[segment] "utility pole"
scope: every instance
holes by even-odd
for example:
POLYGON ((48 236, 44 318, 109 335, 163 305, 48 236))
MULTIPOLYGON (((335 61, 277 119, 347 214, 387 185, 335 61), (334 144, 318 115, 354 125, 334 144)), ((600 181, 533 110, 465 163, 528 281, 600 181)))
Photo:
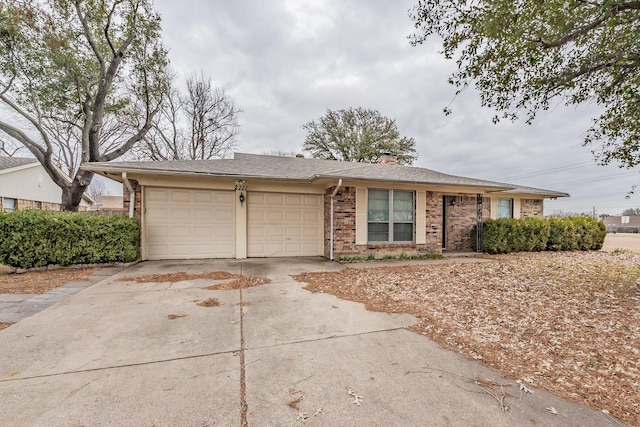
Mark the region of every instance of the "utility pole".
POLYGON ((596 209, 594 204, 593 209, 593 218, 596 219, 596 209))

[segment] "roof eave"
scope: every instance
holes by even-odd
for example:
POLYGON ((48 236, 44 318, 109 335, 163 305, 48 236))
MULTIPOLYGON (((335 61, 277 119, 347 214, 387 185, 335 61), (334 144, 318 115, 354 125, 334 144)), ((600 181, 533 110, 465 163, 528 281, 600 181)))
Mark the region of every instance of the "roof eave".
POLYGON ((514 188, 513 186, 505 187, 507 186, 495 186, 483 184, 459 183, 451 183, 431 181, 400 180, 377 178, 371 178, 353 177, 337 175, 326 175, 315 175, 311 177, 311 180, 322 179, 346 179, 356 181, 379 182, 398 184, 407 184, 430 185, 435 186, 458 187, 468 187, 482 189, 488 192, 488 188, 492 192, 496 192, 510 190, 514 188))
POLYGON ((272 177, 261 175, 217 173, 208 172, 190 171, 163 170, 140 168, 129 168, 109 166, 87 165, 82 165, 81 169, 90 171, 116 180, 122 182, 121 174, 125 172, 129 174, 156 175, 163 176, 179 176, 202 177, 227 178, 232 179, 259 179, 294 182, 307 183, 311 181, 309 178, 284 178, 272 177), (115 176, 107 175, 110 173, 116 174, 115 176))

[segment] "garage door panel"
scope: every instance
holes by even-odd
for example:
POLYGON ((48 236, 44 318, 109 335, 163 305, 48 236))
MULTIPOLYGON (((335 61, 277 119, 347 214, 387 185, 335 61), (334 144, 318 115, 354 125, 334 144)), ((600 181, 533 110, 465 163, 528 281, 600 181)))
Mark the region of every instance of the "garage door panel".
POLYGON ((193 191, 193 202, 196 203, 205 203, 209 204, 213 203, 215 198, 213 193, 209 191, 193 191))
POLYGON ((301 206, 303 203, 303 197, 302 197, 298 195, 288 195, 286 198, 286 205, 289 206, 301 206))
POLYGON ((292 210, 290 209, 285 212, 286 221, 290 223, 294 222, 297 223, 301 223, 303 219, 303 214, 301 211, 297 210, 292 210))
POLYGON ((306 237, 313 237, 317 236, 317 230, 314 228, 305 227, 302 231, 302 235, 306 237))
POLYGON ((267 209, 265 212, 264 219, 265 221, 273 223, 274 225, 278 225, 282 222, 284 218, 284 214, 281 210, 267 209))
POLYGON ((292 238, 304 236, 300 228, 298 228, 288 227, 285 232, 287 238, 292 238))
POLYGON ((146 200, 152 202, 163 202, 167 201, 168 197, 167 191, 150 188, 149 187, 146 191, 145 196, 146 200))
POLYGON ((319 198, 315 197, 309 197, 307 196, 303 198, 303 205, 309 207, 319 207, 321 202, 319 198))
POLYGON ((148 209, 147 210, 146 218, 148 219, 155 220, 165 220, 169 218, 169 209, 165 208, 157 208, 152 210, 148 209))
POLYGON ((170 194, 170 198, 171 202, 176 203, 186 203, 191 201, 191 192, 186 190, 173 190, 170 194))
POLYGON ((283 195, 272 194, 268 194, 263 200, 264 200, 264 204, 271 206, 283 206, 284 200, 284 199, 283 195))
POLYGON ((190 221, 192 215, 192 211, 186 211, 183 209, 173 208, 170 212, 170 216, 171 220, 177 223, 182 222, 186 222, 190 221))
POLYGON ((235 203, 234 192, 229 191, 159 188, 145 188, 145 245, 148 259, 221 258, 228 258, 235 256, 235 203))
POLYGON ((213 195, 214 202, 218 205, 222 204, 227 205, 233 205, 235 201, 235 193, 233 192, 215 192, 213 195))
POLYGON ((308 256, 323 255, 323 224, 321 195, 308 195, 250 192, 248 198, 248 256, 252 257, 285 256, 308 256))
POLYGON ((316 221, 321 220, 321 214, 316 210, 312 211, 308 210, 303 211, 304 220, 305 222, 309 222, 310 223, 316 221))

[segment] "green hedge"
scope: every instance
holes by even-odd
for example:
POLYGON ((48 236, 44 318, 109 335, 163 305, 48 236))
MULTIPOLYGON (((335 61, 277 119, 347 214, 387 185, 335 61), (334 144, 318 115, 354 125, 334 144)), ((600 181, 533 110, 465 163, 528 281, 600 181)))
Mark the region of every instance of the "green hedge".
MULTIPOLYGON (((541 219, 537 218, 515 219, 498 219, 485 221, 483 227, 483 251, 492 254, 519 252, 544 251, 601 250, 606 234, 606 226, 600 221, 586 217, 568 217, 564 218, 541 219)), ((475 237, 476 231, 474 227, 471 235, 475 237)))
POLYGON ((140 227, 134 219, 119 217, 96 216, 80 213, 64 213, 33 210, 21 210, 9 213, 0 213, 0 263, 19 268, 39 267, 54 264, 64 265, 124 262, 137 260, 140 234, 140 227))

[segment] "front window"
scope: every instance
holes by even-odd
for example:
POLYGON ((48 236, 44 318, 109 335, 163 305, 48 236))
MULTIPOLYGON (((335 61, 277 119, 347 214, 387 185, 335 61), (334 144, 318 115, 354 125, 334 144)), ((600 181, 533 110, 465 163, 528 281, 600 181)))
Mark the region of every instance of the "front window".
POLYGON ((17 203, 16 199, 10 198, 3 198, 3 211, 6 212, 13 212, 16 208, 17 203))
POLYGON ((503 199, 499 198, 498 201, 497 218, 513 218, 513 199, 503 199))
POLYGON ((36 209, 42 209, 42 206, 40 201, 33 201, 33 208, 36 209))
POLYGON ((410 191, 369 189, 368 192, 368 241, 373 242, 409 242, 413 241, 414 235, 414 193, 410 191))

